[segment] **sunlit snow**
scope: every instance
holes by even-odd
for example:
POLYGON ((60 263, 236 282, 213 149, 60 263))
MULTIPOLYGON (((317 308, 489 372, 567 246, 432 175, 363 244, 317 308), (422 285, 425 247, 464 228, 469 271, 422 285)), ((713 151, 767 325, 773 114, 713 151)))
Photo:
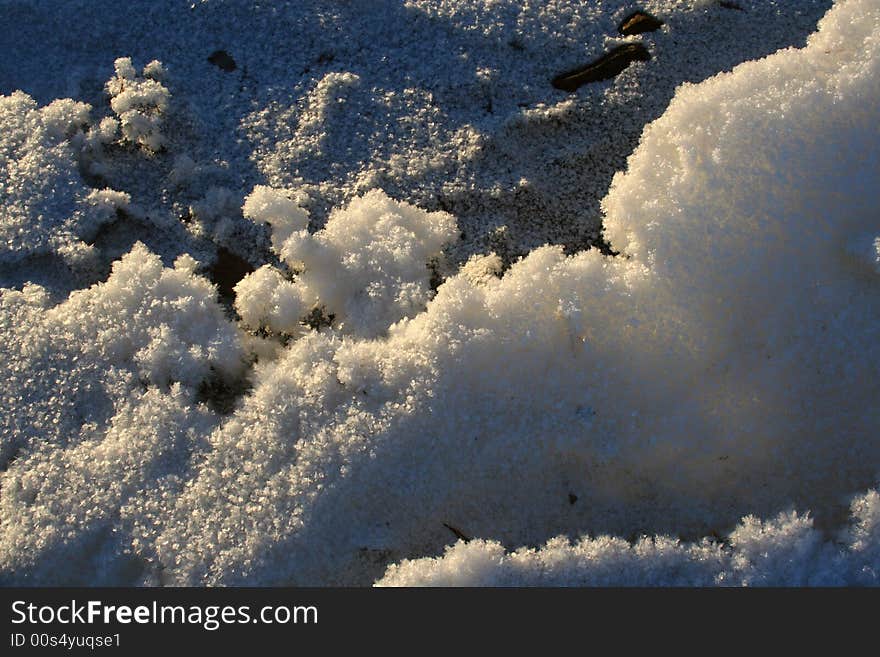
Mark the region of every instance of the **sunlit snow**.
MULTIPOLYGON (((146 10, 158 36, 151 43, 117 6, 44 9, 0 2, 23 35, 51 34, 68 17, 90 48, 61 40, 0 67, 0 415, 0 582, 7 584, 240 585, 877 585, 880 574, 880 410, 880 280, 878 274, 880 155, 880 6, 873 0, 841 0, 830 2, 742 1, 740 12, 707 0, 524 3, 463 1, 353 2, 329 11, 321 2, 273 3, 273 13, 247 2, 166 2, 146 10), (563 93, 550 80, 623 42, 652 51, 613 78, 563 93), (247 268, 224 303, 210 278, 221 249, 247 268), (658 30, 622 37, 616 25, 637 7, 664 20, 658 30), (280 25, 303 36, 293 44, 280 25), (105 22, 85 24, 105 9, 105 22)), ((0 52, 18 46, 10 34, 0 37, 0 52)))

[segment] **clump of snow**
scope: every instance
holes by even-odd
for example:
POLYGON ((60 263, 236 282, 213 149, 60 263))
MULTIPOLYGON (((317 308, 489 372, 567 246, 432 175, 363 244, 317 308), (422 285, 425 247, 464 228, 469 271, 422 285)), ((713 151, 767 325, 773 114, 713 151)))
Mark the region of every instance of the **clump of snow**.
MULTIPOLYGON (((160 259, 139 244, 127 255, 115 263, 108 281, 71 294, 67 300, 54 306, 46 289, 29 283, 20 291, 5 289, 0 295, 3 342, 0 368, 4 406, 0 436, 0 460, 4 464, 20 450, 40 452, 40 444, 48 447, 78 444, 90 435, 99 435, 131 391, 143 388, 167 390, 176 385, 177 395, 185 393, 193 404, 199 384, 212 376, 231 379, 240 375, 244 359, 236 327, 227 320, 215 300, 216 292, 210 282, 194 274, 195 264, 191 258, 181 258, 172 269, 163 267, 160 259)), ((6 530, 16 521, 3 517, 6 530)), ((15 515, 13 506, 7 506, 8 513, 15 515)))
POLYGON ((112 165, 107 156, 107 147, 117 140, 119 129, 119 121, 111 117, 104 117, 82 137, 79 158, 82 166, 90 176, 102 177, 107 176, 112 170, 112 165))
POLYGON ((500 277, 503 271, 503 263, 501 258, 497 254, 492 253, 485 256, 476 255, 471 257, 462 267, 460 272, 476 285, 489 282, 494 277, 500 277))
POLYGON ((54 327, 63 330, 76 342, 82 342, 85 356, 104 357, 114 363, 131 362, 142 380, 163 387, 177 381, 193 388, 206 378, 212 368, 228 376, 236 374, 241 368, 242 353, 234 326, 224 319, 222 311, 215 301, 216 292, 210 282, 193 274, 193 263, 185 258, 178 260, 174 268, 163 267, 161 260, 137 243, 130 253, 114 264, 108 280, 87 290, 74 292, 65 303, 46 314, 54 327))
POLYGON ((236 308, 245 322, 253 328, 267 326, 273 330, 293 335, 300 333, 302 317, 312 309, 320 309, 334 317, 334 324, 345 333, 368 337, 384 333, 390 325, 405 317, 411 317, 424 309, 430 294, 429 260, 439 256, 443 245, 458 235, 454 218, 443 212, 429 213, 406 203, 396 202, 380 191, 374 190, 352 201, 347 208, 334 212, 323 229, 314 234, 307 232, 308 215, 283 193, 259 186, 246 200, 243 210, 246 217, 271 224, 273 249, 297 273, 293 283, 284 280, 278 271, 266 266, 242 280, 236 288, 236 308))
POLYGON ((854 499, 852 506, 852 526, 836 541, 825 541, 809 516, 784 512, 768 522, 751 516, 744 518, 724 543, 706 538, 698 543, 687 543, 665 536, 643 537, 632 543, 611 536, 585 537, 573 542, 562 536, 554 538, 538 549, 522 548, 508 554, 498 541, 460 541, 446 549, 442 557, 407 560, 391 566, 376 584, 380 586, 796 586, 830 586, 879 585, 877 554, 865 554, 866 543, 875 541, 880 524, 880 497, 874 489, 854 499))
POLYGON ((852 504, 852 515, 856 521, 850 529, 847 539, 850 545, 851 561, 854 576, 860 584, 875 584, 880 576, 880 494, 875 490, 862 497, 856 498, 852 504))
MULTIPOLYGON (((682 87, 666 114, 646 130, 643 142, 605 200, 610 241, 624 256, 612 258, 590 250, 567 258, 559 247, 538 248, 499 278, 475 285, 464 272, 442 284, 425 312, 392 326, 385 341, 357 341, 316 333, 293 343, 276 361, 257 368, 254 390, 236 416, 214 436, 214 448, 157 538, 160 558, 180 582, 325 583, 361 582, 381 564, 417 554, 435 554, 454 537, 444 524, 509 545, 539 544, 560 533, 674 533, 685 537, 727 532, 746 513, 773 518, 783 506, 810 509, 819 523, 832 525, 838 500, 872 484, 880 459, 876 439, 878 289, 874 278, 849 254, 850 239, 873 230, 872 190, 880 176, 874 139, 880 80, 880 21, 873 3, 851 0, 834 10, 806 49, 785 51, 704 82, 682 87), (333 545, 330 552, 315 552, 314 545, 333 545), (245 513, 237 500, 250 500, 245 513)), ((748 522, 732 537, 752 573, 741 581, 807 581, 786 566, 821 549, 800 515, 760 524, 748 522), (762 560, 769 549, 786 558, 762 560)), ((673 567, 656 556, 657 569, 673 567)))
POLYGON ((49 251, 70 237, 71 229, 63 230, 78 201, 78 193, 85 195, 88 191, 77 187, 78 178, 74 153, 68 139, 88 118, 88 105, 57 101, 42 109, 38 109, 36 102, 21 91, 0 99, 0 114, 4 128, 0 133, 0 170, 4 171, 2 204, 3 210, 0 221, 0 257, 5 262, 14 262, 36 253, 49 251))
POLYGON ((203 198, 192 204, 189 209, 190 215, 193 220, 189 228, 194 235, 210 237, 214 242, 222 244, 228 243, 235 230, 233 217, 240 214, 240 201, 232 191, 223 187, 210 187, 203 198))
POLYGON ((272 230, 272 246, 276 253, 281 253, 284 243, 293 233, 306 230, 308 226, 308 215, 286 192, 265 186, 256 186, 246 199, 242 211, 245 217, 255 222, 269 224, 272 230))
POLYGON ((164 72, 161 62, 153 60, 144 67, 142 75, 138 75, 130 57, 120 57, 114 62, 115 76, 106 83, 106 90, 110 97, 110 106, 119 119, 123 140, 137 144, 152 152, 158 151, 165 145, 165 138, 161 132, 163 116, 168 107, 170 99, 170 91, 159 81, 164 72))
POLYGON ((25 93, 17 92, 0 98, 0 120, 5 128, 0 133, 0 168, 3 172, 0 223, 0 264, 13 265, 39 256, 58 255, 66 265, 80 272, 94 268, 97 256, 93 248, 83 241, 92 238, 101 226, 115 218, 117 210, 127 208, 131 198, 126 193, 109 189, 91 189, 83 183, 79 173, 79 166, 87 151, 96 147, 112 127, 103 122, 88 131, 90 106, 69 100, 57 100, 42 108, 25 93))
POLYGON ((264 265, 238 283, 235 288, 236 296, 235 307, 241 318, 244 325, 254 329, 265 328, 277 334, 299 335, 302 331, 301 321, 309 311, 303 303, 296 285, 285 278, 278 269, 270 265, 264 265))
POLYGON ((96 189, 90 192, 86 198, 89 203, 101 217, 105 221, 109 220, 120 210, 125 210, 129 207, 130 201, 130 196, 126 193, 107 188, 100 190, 96 189))

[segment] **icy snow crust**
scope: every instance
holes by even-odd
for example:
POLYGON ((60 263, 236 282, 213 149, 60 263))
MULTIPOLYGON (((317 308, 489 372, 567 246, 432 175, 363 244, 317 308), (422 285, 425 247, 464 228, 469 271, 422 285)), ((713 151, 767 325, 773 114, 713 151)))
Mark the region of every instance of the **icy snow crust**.
MULTIPOLYGON (((641 143, 602 201, 606 240, 621 254, 613 258, 593 249, 566 256, 561 246, 537 247, 503 274, 504 254, 474 255, 432 293, 431 274, 462 226, 492 227, 422 202, 431 176, 374 178, 370 166, 394 172, 387 159, 354 151, 305 184, 350 134, 361 145, 358 128, 341 129, 349 90, 364 89, 365 71, 332 71, 319 80, 319 94, 240 115, 247 133, 258 115, 297 129, 288 141, 277 134, 256 143, 254 160, 265 176, 227 190, 202 154, 181 152, 184 118, 168 60, 141 70, 120 59, 106 91, 119 99, 113 80, 127 80, 137 100, 100 111, 68 99, 40 106, 23 92, 2 98, 3 216, 0 387, 3 403, 0 490, 0 582, 31 584, 865 584, 877 584, 880 561, 877 482, 878 280, 878 121, 880 101, 880 7, 870 0, 843 0, 825 17, 805 49, 790 49, 678 90, 664 115, 644 128, 641 143), (216 243, 236 246, 259 267, 236 287, 237 321, 219 305, 201 262, 216 243), (204 403, 207 388, 244 377, 252 387, 228 417, 204 403), (128 246, 103 280, 105 260, 124 245, 123 230, 101 237, 102 226, 138 223, 153 244, 128 246), (170 189, 192 198, 186 223, 162 215, 176 208, 170 189), (311 311, 334 316, 330 326, 306 327, 311 311), (458 543, 447 525, 478 540, 458 543), (340 205, 325 221, 321 204, 340 205)), ((469 33, 540 41, 574 43, 560 24, 609 35, 628 3, 541 3, 542 8, 438 2, 405 5, 427 21, 452 16, 448 40, 471 58, 469 33)), ((535 112, 574 131, 583 108, 663 103, 663 95, 640 91, 647 62, 616 80, 535 112)), ((423 149, 433 159, 470 128, 426 113, 404 113, 412 131, 443 125, 423 149)), ((655 46, 676 36, 675 21, 723 14, 708 3, 645 3, 668 23, 655 46)), ((387 142, 408 165, 419 166, 418 149, 395 131, 387 142)), ((747 11, 789 15, 809 3, 743 3, 747 11)), ((243 52, 248 75, 268 75, 263 55, 243 52)), ((531 238, 505 230, 518 249, 531 250, 531 238)), ((355 105, 383 97, 373 89, 350 97, 355 105)), ((475 159, 494 157, 492 147, 476 139, 475 159)), ((451 179, 469 166, 457 162, 436 174, 451 179)), ((552 77, 550 56, 530 65, 552 77)), ((568 149, 591 148, 591 131, 568 149)), ((479 252, 472 243, 446 262, 479 252)), ((570 179, 558 174, 554 191, 566 190, 570 179)), ((521 92, 539 78, 524 72, 521 92)), ((237 12, 235 3, 201 3, 237 12)), ((362 17, 364 34, 381 28, 362 17)), ((475 174, 486 190, 493 178, 475 174)))
POLYGON ((66 96, 91 104, 95 126, 105 116, 147 131, 156 119, 165 150, 148 159, 134 142, 112 145, 93 185, 126 191, 151 230, 133 235, 138 226, 127 225, 110 250, 118 258, 140 238, 169 265, 182 252, 210 261, 218 242, 259 266, 268 262, 265 234, 240 216, 244 197, 258 184, 296 190, 314 228, 322 227, 332 211, 375 187, 429 211, 444 210, 456 216, 463 237, 449 247, 449 275, 472 255, 496 251, 508 263, 542 244, 564 244, 572 253, 600 240, 600 200, 638 142, 643 126, 663 113, 678 83, 699 81, 744 61, 803 43, 832 0, 737 0, 744 11, 726 9, 713 0, 613 0, 524 2, 520 0, 363 0, 340 2, 321 0, 158 0, 133 4, 107 0, 49 0, 38 4, 1 0, 6 29, 0 36, 0 52, 12 53, 0 61, 0 95, 23 89, 42 106, 66 96), (628 41, 642 42, 652 54, 651 62, 636 62, 610 83, 587 85, 573 95, 551 88, 550 79, 562 72, 586 64, 613 46, 628 41), (149 97, 153 108, 162 95, 150 81, 163 85, 170 96, 161 116, 147 106, 123 119, 112 110, 106 93, 120 77, 113 62, 126 57, 132 61, 121 69, 145 91, 113 98, 149 97), (626 38, 618 36, 618 23, 637 7, 652 12, 667 23, 661 30, 626 38), (219 190, 231 197, 218 214, 189 211, 219 190), (207 60, 217 49, 227 52, 237 67, 226 72, 207 60), (179 217, 195 216, 182 231, 179 217), (143 69, 157 59, 164 70, 143 69))

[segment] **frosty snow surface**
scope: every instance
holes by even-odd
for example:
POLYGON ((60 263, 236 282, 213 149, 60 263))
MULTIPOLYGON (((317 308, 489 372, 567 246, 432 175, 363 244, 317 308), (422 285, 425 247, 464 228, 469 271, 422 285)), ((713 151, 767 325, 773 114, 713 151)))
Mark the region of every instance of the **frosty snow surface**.
POLYGON ((738 2, 740 11, 712 1, 584 2, 75 2, 28 4, 0 1, 8 25, 1 38, 0 103, 0 468, 0 582, 7 584, 703 585, 876 584, 880 571, 879 443, 880 231, 875 201, 879 178, 880 8, 873 0, 738 2), (641 43, 652 54, 612 78, 564 93, 550 81, 623 43, 641 43), (222 304, 209 276, 221 250, 243 263, 233 303, 222 304), (621 38, 617 25, 637 8, 664 21, 656 30, 621 38))

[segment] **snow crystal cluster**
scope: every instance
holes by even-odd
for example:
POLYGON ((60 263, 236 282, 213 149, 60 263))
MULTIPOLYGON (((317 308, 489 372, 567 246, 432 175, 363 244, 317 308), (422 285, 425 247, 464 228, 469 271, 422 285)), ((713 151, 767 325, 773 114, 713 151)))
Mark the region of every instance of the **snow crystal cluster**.
POLYGON ((427 264, 441 255, 441 247, 456 235, 455 219, 443 212, 428 213, 408 204, 395 202, 379 190, 373 191, 351 202, 347 208, 334 212, 323 229, 314 234, 308 233, 308 215, 281 192, 259 186, 246 200, 243 211, 251 220, 271 224, 273 249, 297 274, 293 282, 286 281, 278 270, 267 264, 241 281, 237 287, 236 307, 246 325, 295 336, 303 332, 303 318, 315 311, 332 316, 340 331, 364 337, 375 337, 402 318, 412 316, 423 310, 428 300, 430 273, 427 264))
MULTIPOLYGON (((618 256, 587 250, 567 256, 559 245, 537 248, 504 271, 499 253, 472 257, 432 293, 429 264, 458 233, 453 216, 419 209, 392 192, 369 191, 332 213, 323 229, 311 233, 303 195, 282 185, 253 187, 242 208, 245 219, 269 225, 275 259, 239 282, 234 303, 243 328, 222 310, 193 257, 180 256, 171 268, 141 244, 115 264, 108 279, 56 302, 47 288, 30 282, 0 295, 0 395, 4 399, 0 556, 0 583, 221 585, 434 584, 879 584, 878 478, 880 362, 876 189, 880 176, 876 107, 880 106, 880 7, 872 0, 839 0, 803 49, 790 49, 678 90, 666 113, 645 128, 640 144, 604 199, 605 235, 618 256), (240 378, 256 337, 243 331, 287 335, 276 350, 262 350, 246 377, 250 389, 225 417, 211 410, 205 395, 240 378), (332 320, 308 328, 307 316, 316 309, 332 320)), ((19 204, 53 165, 78 190, 68 133, 77 107, 67 100, 60 125, 22 94, 4 104, 20 144, 32 128, 37 142, 7 159, 14 170, 32 149, 45 162, 21 173, 19 204)), ((97 208, 125 203, 115 192, 101 192, 87 201, 97 208)), ((341 92, 359 84, 343 75, 341 92)), ((35 189, 38 203, 53 195, 35 189)))
POLYGON ((84 150, 97 148, 105 139, 103 124, 87 132, 90 106, 67 99, 57 100, 42 108, 25 93, 17 92, 0 98, 0 119, 4 128, 0 133, 0 169, 3 173, 0 203, 0 266, 18 265, 30 259, 55 256, 69 267, 79 270, 93 268, 96 254, 86 241, 95 235, 100 226, 115 219, 117 210, 126 208, 130 199, 126 193, 105 189, 93 189, 84 184, 79 173, 84 150))
POLYGON ((138 75, 130 57, 123 57, 116 60, 114 64, 116 76, 106 83, 106 89, 110 97, 110 106, 119 119, 123 140, 139 145, 152 152, 160 150, 165 143, 165 139, 161 132, 163 113, 167 110, 171 93, 161 84, 160 79, 164 72, 161 62, 153 60, 144 67, 142 75, 138 75))
POLYGON ((95 413, 103 394, 98 389, 106 383, 109 393, 124 380, 126 388, 156 387, 162 390, 177 382, 194 389, 214 371, 229 377, 241 372, 243 356, 236 327, 225 318, 215 299, 215 289, 208 281, 193 274, 196 262, 184 255, 170 268, 163 267, 160 259, 139 243, 130 253, 114 264, 108 281, 73 293, 65 302, 54 306, 46 289, 31 283, 19 291, 5 289, 2 297, 4 340, 2 347, 5 397, 3 449, 8 451, 10 441, 66 442, 80 430, 76 423, 95 413))

